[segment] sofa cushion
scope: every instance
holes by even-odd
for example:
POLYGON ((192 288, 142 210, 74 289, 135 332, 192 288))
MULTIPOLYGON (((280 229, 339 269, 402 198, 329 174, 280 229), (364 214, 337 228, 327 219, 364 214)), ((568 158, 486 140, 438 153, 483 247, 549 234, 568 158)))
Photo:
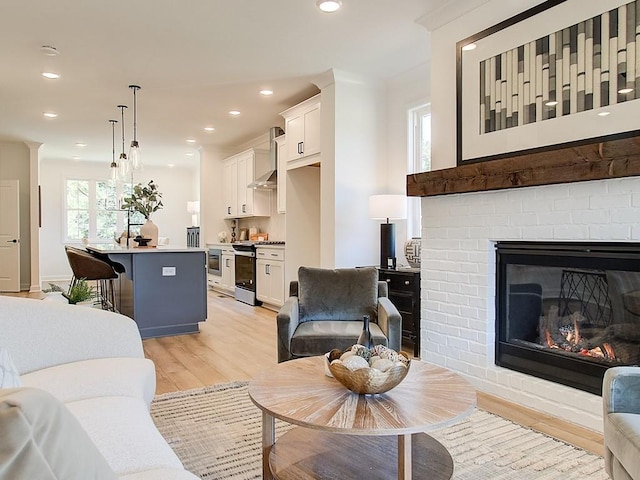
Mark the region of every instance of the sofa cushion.
POLYGON ((110 396, 106 397, 86 399, 68 403, 67 407, 80 423, 112 469, 119 475, 124 475, 151 469, 172 468, 183 468, 181 462, 154 425, 144 400, 128 397, 110 396))
POLYGON ((606 446, 612 453, 632 478, 640 478, 640 461, 638 458, 638 451, 640 451, 640 415, 632 413, 608 413, 608 422, 604 422, 604 435, 606 439, 606 446))
POLYGON ((0 390, 0 478, 16 480, 28 479, 49 480, 67 479, 72 480, 92 479, 97 480, 111 480, 117 477, 76 419, 63 404, 45 391, 30 388, 0 390))
POLYGON ((378 274, 376 268, 362 268, 326 269, 307 267, 300 267, 298 271, 299 289, 299 302, 300 322, 316 320, 343 320, 347 321, 362 320, 363 315, 369 315, 372 321, 376 322, 377 314, 378 274))
POLYGON ((155 370, 153 362, 147 359, 137 358, 105 358, 80 361, 54 366, 26 374, 22 376, 23 385, 40 388, 49 392, 64 403, 89 398, 107 396, 124 396, 142 399, 149 405, 155 394, 155 370))
POLYGON ((21 386, 21 382, 19 374, 12 360, 8 351, 4 348, 0 347, 0 389, 5 388, 17 388, 21 386))
MULTIPOLYGON (((334 348, 344 350, 356 343, 364 325, 361 321, 334 321, 326 320, 324 321, 310 321, 299 324, 291 339, 291 344, 290 351, 295 356, 309 356, 320 355, 329 351, 334 348)), ((381 344, 387 346, 387 339, 380 328, 377 324, 371 323, 370 328, 374 344, 381 344)))

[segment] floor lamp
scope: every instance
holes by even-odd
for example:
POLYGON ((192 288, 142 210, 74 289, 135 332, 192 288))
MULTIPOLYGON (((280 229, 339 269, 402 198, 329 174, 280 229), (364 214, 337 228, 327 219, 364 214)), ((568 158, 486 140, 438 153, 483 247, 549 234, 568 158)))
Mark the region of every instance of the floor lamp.
POLYGON ((406 218, 407 212, 407 205, 406 196, 402 195, 384 194, 386 195, 373 195, 369 197, 369 205, 370 217, 373 219, 383 219, 387 222, 380 225, 380 267, 395 269, 396 265, 395 244, 395 224, 389 222, 390 219, 402 219, 406 218))

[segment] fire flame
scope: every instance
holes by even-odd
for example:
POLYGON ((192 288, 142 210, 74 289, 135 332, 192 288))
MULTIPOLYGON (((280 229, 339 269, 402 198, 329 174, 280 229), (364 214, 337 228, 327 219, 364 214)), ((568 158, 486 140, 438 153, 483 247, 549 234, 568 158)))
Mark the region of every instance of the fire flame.
MULTIPOLYGON (((581 336, 578 322, 574 320, 573 329, 568 329, 565 331, 559 330, 566 339, 566 344, 560 345, 554 341, 549 329, 545 329, 544 336, 545 334, 546 345, 550 348, 562 349, 568 351, 575 351, 574 348, 582 343, 582 338, 581 336)), ((603 343, 602 345, 589 349, 585 348, 581 348, 579 354, 584 356, 588 356, 598 358, 604 358, 615 361, 616 357, 614 349, 610 343, 603 343)))

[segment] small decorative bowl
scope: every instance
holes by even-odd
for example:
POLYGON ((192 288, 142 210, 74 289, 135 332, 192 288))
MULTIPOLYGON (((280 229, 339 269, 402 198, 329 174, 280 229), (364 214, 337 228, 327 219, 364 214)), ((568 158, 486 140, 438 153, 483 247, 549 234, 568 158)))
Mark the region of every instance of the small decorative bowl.
POLYGON ((362 368, 355 370, 351 370, 342 364, 337 362, 332 363, 327 362, 329 370, 335 379, 351 391, 358 394, 378 394, 387 392, 401 383, 406 376, 410 367, 411 361, 407 354, 399 351, 398 355, 402 355, 406 360, 406 365, 395 365, 384 372, 374 368, 362 368))

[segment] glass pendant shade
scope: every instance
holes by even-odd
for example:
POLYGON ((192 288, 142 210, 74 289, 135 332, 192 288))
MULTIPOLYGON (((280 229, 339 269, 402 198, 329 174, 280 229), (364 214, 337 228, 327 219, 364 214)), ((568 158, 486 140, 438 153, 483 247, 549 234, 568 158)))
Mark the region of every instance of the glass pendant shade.
POLYGON ((136 140, 132 140, 129 152, 129 157, 128 157, 131 169, 136 170, 142 169, 142 164, 140 156, 140 150, 138 142, 136 140))
POLYGON ((113 181, 117 180, 118 178, 119 171, 117 163, 114 161, 112 161, 110 167, 110 179, 113 181))
POLYGON ((119 178, 124 181, 128 179, 130 173, 129 164, 126 153, 124 152, 125 148, 125 136, 124 132, 125 128, 124 121, 124 110, 129 107, 125 105, 118 105, 118 107, 121 111, 121 132, 122 142, 121 153, 119 158, 118 171, 119 178))
POLYGON ((128 158, 130 165, 131 170, 135 171, 136 170, 142 169, 142 162, 140 154, 140 149, 139 144, 137 140, 137 111, 136 92, 142 88, 137 85, 129 85, 129 87, 133 92, 133 139, 132 139, 128 158))

